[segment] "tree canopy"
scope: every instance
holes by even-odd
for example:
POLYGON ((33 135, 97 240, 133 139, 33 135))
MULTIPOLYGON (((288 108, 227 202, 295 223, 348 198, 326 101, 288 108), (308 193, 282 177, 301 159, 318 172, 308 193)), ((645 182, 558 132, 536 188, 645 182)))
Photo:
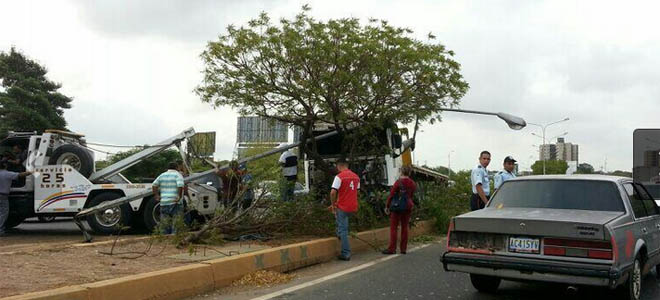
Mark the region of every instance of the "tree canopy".
POLYGON ((58 92, 62 86, 46 78, 47 71, 45 67, 30 59, 12 47, 8 53, 0 52, 0 102, 0 136, 5 136, 9 130, 20 131, 36 131, 41 132, 46 129, 65 129, 67 124, 64 118, 64 110, 71 108, 70 103, 72 99, 58 92))
POLYGON ((382 127, 393 122, 408 124, 417 121, 438 121, 440 108, 457 106, 469 87, 460 73, 460 64, 453 59, 454 53, 443 45, 434 41, 434 36, 430 33, 426 42, 413 38, 411 29, 389 25, 387 21, 371 19, 364 25, 356 17, 319 21, 309 16, 310 7, 304 6, 301 12, 292 19, 284 18, 273 24, 266 12, 242 27, 229 26, 226 33, 208 44, 201 56, 205 64, 203 81, 195 90, 201 98, 215 107, 230 106, 243 115, 257 115, 302 127, 302 138, 309 137, 314 123, 321 122, 332 124, 342 135, 349 134, 349 128, 382 127))
POLYGON ((576 174, 591 174, 595 173, 594 167, 590 164, 586 163, 582 163, 578 165, 577 168, 576 174))
MULTIPOLYGON (((546 170, 545 174, 566 174, 567 168, 568 170, 568 165, 566 161, 558 160, 545 160, 546 170)), ((536 161, 531 167, 534 175, 539 175, 543 174, 543 161, 536 161)))

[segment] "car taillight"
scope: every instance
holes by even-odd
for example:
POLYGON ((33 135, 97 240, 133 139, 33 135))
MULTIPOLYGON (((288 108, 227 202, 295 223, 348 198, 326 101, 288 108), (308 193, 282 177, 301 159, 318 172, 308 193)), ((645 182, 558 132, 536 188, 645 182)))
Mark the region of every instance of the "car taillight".
POLYGON ((449 248, 450 243, 451 233, 454 229, 454 219, 452 218, 451 217, 450 222, 448 228, 447 236, 446 240, 447 244, 447 248, 449 248))
POLYGON ((613 246, 611 242, 597 241, 590 241, 566 239, 546 238, 544 241, 544 254, 554 256, 581 257, 599 259, 613 259, 613 246))

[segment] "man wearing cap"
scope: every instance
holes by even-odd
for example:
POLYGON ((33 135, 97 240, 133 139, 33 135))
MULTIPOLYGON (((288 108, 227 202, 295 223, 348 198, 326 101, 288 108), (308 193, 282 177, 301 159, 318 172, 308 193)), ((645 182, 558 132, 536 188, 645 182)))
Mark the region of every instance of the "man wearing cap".
POLYGON ((516 177, 514 173, 513 172, 515 166, 516 160, 511 156, 506 156, 503 163, 504 170, 501 171, 497 173, 494 177, 494 186, 495 190, 499 189, 503 182, 512 179, 516 177))
POLYGON ((488 172, 487 167, 489 165, 491 158, 490 152, 486 151, 481 151, 479 158, 479 165, 472 170, 471 175, 472 196, 470 202, 470 207, 472 211, 478 210, 484 208, 488 200, 490 188, 488 172))

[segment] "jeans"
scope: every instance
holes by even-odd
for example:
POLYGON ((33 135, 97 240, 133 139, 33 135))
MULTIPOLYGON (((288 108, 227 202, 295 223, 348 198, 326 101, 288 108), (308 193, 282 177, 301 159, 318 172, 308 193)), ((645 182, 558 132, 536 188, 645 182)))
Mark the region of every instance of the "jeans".
POLYGON ((183 206, 180 202, 175 204, 165 205, 161 205, 160 211, 161 213, 161 223, 163 226, 163 234, 171 234, 176 233, 175 223, 178 218, 181 217, 183 210, 183 206))
POLYGON ((401 226, 401 231, 400 252, 406 252, 407 250, 408 236, 409 222, 411 215, 411 210, 403 212, 390 212, 390 241, 388 249, 392 252, 396 252, 397 242, 397 228, 400 222, 401 226))
POLYGON ((344 258, 349 258, 351 254, 350 246, 348 237, 349 229, 349 219, 350 213, 345 212, 338 208, 336 208, 336 222, 337 226, 336 231, 337 236, 341 239, 341 256, 346 257, 344 258))
POLYGON ((8 197, 3 195, 0 195, 0 235, 5 233, 5 223, 7 220, 9 212, 9 204, 8 197))

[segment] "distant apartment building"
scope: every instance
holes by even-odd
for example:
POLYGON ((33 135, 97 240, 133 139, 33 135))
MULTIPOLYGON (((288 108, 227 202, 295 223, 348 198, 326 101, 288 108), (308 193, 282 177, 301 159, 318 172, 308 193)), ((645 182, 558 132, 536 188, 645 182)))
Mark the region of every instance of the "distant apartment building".
POLYGON ((539 160, 555 160, 572 161, 579 162, 579 146, 576 144, 566 143, 564 138, 558 138, 556 144, 545 144, 540 146, 539 153, 539 160))

